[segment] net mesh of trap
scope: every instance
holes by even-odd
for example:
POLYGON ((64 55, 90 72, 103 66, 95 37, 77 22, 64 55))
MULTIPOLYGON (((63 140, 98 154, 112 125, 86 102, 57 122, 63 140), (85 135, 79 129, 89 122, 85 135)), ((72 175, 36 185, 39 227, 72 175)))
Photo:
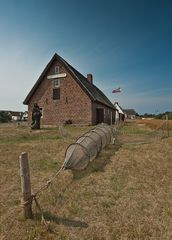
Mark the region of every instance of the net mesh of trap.
POLYGON ((79 170, 85 169, 89 162, 96 158, 96 157, 101 150, 103 148, 109 144, 110 144, 113 138, 113 134, 112 130, 110 126, 103 124, 99 124, 101 125, 98 125, 93 129, 78 138, 76 142, 71 144, 67 149, 65 154, 64 169, 79 170))

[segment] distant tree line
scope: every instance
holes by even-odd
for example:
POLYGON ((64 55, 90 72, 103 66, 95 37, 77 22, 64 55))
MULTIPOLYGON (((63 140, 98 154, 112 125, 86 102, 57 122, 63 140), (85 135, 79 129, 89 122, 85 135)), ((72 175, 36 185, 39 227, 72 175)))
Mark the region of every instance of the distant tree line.
POLYGON ((6 123, 11 121, 11 117, 10 114, 4 111, 0 111, 0 123, 6 123))
POLYGON ((166 113, 161 113, 156 115, 155 118, 158 119, 165 119, 166 117, 166 115, 168 115, 168 119, 171 120, 172 120, 172 112, 164 112, 166 113))
POLYGON ((149 118, 161 119, 163 119, 161 120, 166 119, 166 115, 168 115, 168 119, 171 120, 172 120, 172 112, 168 112, 167 110, 167 112, 156 114, 151 114, 145 113, 144 115, 140 115, 140 117, 149 118))

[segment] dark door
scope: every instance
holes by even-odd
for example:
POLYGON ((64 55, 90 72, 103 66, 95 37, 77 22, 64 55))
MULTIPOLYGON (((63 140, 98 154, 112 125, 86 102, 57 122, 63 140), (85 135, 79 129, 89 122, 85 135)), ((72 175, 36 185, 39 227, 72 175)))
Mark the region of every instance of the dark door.
POLYGON ((96 124, 104 122, 104 109, 102 108, 97 108, 96 111, 96 124))

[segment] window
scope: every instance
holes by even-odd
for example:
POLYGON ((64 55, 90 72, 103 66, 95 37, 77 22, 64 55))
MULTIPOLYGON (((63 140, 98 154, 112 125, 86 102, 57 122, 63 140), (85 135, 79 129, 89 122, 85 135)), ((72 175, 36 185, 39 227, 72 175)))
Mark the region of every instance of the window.
POLYGON ((40 107, 39 108, 42 115, 41 118, 43 118, 43 109, 44 108, 40 107))
POLYGON ((53 96, 53 100, 61 99, 60 98, 60 79, 55 79, 54 82, 53 96))
POLYGON ((59 88, 60 86, 60 79, 55 79, 54 82, 54 88, 59 88))
POLYGON ((59 66, 55 66, 54 71, 55 74, 57 74, 61 71, 60 70, 59 66))
POLYGON ((60 98, 60 88, 57 88, 53 89, 53 100, 61 99, 60 98))

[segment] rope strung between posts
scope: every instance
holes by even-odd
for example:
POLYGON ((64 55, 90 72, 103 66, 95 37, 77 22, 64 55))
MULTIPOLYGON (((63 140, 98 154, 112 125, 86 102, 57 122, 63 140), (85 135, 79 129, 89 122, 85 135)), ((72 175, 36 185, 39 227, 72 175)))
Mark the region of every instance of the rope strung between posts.
POLYGON ((30 198, 26 201, 23 201, 21 204, 22 207, 24 207, 29 204, 33 202, 34 199, 36 206, 38 209, 41 215, 41 221, 46 227, 48 231, 49 227, 49 222, 46 221, 44 216, 43 211, 37 199, 36 195, 32 194, 30 198))
POLYGON ((34 195, 36 196, 37 195, 41 192, 49 187, 50 185, 61 172, 63 169, 64 171, 64 163, 61 168, 59 170, 51 179, 46 182, 46 184, 42 185, 36 192, 34 195))
POLYGON ((61 172, 61 171, 65 169, 63 164, 57 173, 49 180, 36 191, 36 193, 32 194, 30 198, 26 201, 22 201, 21 206, 24 207, 29 204, 33 202, 34 199, 36 206, 38 209, 41 215, 41 221, 46 227, 48 231, 49 227, 49 222, 47 222, 44 216, 43 210, 40 205, 37 198, 37 195, 41 192, 49 187, 50 185, 61 172))

